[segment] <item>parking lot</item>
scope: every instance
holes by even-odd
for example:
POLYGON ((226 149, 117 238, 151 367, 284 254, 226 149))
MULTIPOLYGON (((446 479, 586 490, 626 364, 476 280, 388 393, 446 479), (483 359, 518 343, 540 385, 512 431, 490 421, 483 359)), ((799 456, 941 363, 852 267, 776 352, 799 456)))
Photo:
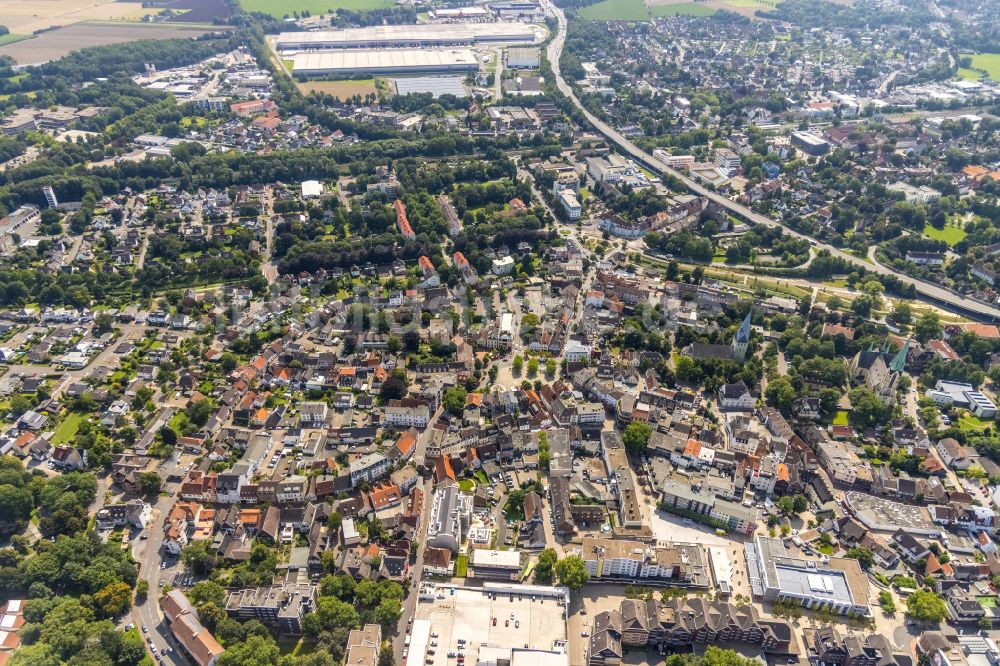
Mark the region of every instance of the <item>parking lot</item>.
POLYGON ((874 496, 855 492, 846 492, 845 502, 859 520, 870 529, 887 532, 894 532, 900 528, 923 534, 937 534, 939 529, 932 521, 926 507, 905 504, 874 496))
POLYGON ((527 586, 522 595, 497 593, 495 598, 486 590, 446 586, 441 586, 433 602, 424 600, 417 604, 416 619, 430 620, 431 636, 426 662, 434 666, 454 666, 459 651, 463 652, 467 663, 473 664, 477 661, 480 646, 505 647, 528 647, 543 650, 550 650, 567 639, 565 608, 557 599, 536 597, 533 601, 527 586), (459 645, 459 639, 465 639, 464 647, 459 645))

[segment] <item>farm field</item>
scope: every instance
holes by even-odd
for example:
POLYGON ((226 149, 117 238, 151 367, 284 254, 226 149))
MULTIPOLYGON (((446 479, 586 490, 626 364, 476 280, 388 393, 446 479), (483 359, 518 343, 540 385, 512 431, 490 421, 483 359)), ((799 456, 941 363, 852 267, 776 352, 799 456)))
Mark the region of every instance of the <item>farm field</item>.
POLYGON ((965 238, 967 234, 961 226, 955 226, 951 224, 946 225, 943 229, 938 229, 927 223, 923 230, 923 235, 935 240, 939 240, 944 242, 951 246, 953 246, 965 238))
POLYGON ((221 28, 210 26, 201 27, 164 23, 151 24, 135 23, 106 23, 89 22, 75 24, 40 34, 33 39, 18 42, 0 47, 0 55, 10 56, 19 64, 26 65, 42 63, 62 57, 73 51, 92 46, 97 46, 143 39, 166 39, 196 37, 221 28))
MULTIPOLYGON (((50 28, 54 26, 66 26, 85 21, 139 21, 146 15, 159 13, 160 9, 144 8, 141 2, 116 2, 111 0, 0 0, 0 24, 7 26, 11 33, 18 35, 30 35, 36 31, 50 28)), ((200 0, 186 0, 190 2, 200 0)))
POLYGON ((985 54, 961 54, 962 58, 967 57, 971 57, 972 61, 972 68, 959 68, 959 76, 965 79, 974 80, 981 78, 979 70, 985 71, 989 78, 1000 81, 1000 53, 989 53, 985 54))
POLYGON ((312 92, 319 92, 328 94, 342 100, 345 100, 355 95, 359 95, 363 98, 369 94, 379 94, 373 79, 361 80, 321 81, 309 81, 296 84, 303 95, 312 92))
POLYGON ((307 11, 311 14, 316 15, 328 13, 332 10, 341 9, 356 11, 373 9, 394 6, 393 0, 240 0, 240 4, 245 10, 266 13, 277 18, 281 18, 291 15, 295 12, 307 11))
POLYGON ((15 43, 26 39, 30 39, 32 37, 29 35, 24 35, 9 33, 8 34, 0 36, 0 46, 15 43))
MULTIPOLYGON (((701 16, 709 16, 716 11, 707 4, 688 2, 678 2, 652 3, 648 5, 642 0, 602 0, 604 1, 583 8, 580 12, 584 18, 597 21, 613 21, 617 20, 632 21, 648 21, 651 17, 680 15, 701 16)), ((753 0, 736 0, 749 2, 753 0)))

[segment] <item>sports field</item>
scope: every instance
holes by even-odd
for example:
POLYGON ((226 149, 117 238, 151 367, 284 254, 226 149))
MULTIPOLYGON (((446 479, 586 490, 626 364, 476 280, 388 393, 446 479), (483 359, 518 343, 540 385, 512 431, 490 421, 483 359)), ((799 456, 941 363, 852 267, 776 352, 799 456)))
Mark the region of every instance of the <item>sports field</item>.
POLYGON ((938 229, 927 223, 923 230, 923 234, 931 239, 943 241, 950 246, 953 246, 965 238, 967 234, 961 226, 957 226, 953 224, 948 224, 942 229, 938 229))
POLYGON ((975 80, 981 78, 980 71, 985 71, 988 77, 996 81, 1000 81, 1000 53, 987 53, 985 54, 961 54, 961 58, 970 57, 972 60, 972 68, 959 68, 959 76, 966 79, 975 80))
POLYGON ((319 15, 329 13, 333 10, 342 9, 358 11, 394 6, 395 2, 391 0, 240 0, 240 4, 245 10, 266 13, 278 18, 292 15, 296 12, 308 11, 312 15, 319 15))

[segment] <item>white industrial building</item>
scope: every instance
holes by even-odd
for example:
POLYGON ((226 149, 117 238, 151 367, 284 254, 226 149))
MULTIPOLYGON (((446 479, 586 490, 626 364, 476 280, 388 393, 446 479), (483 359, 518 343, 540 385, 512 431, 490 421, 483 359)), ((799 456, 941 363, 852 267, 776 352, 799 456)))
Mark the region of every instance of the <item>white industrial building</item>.
POLYGON ((531 47, 514 47, 506 49, 506 63, 508 68, 514 68, 537 69, 540 65, 540 49, 531 47))
POLYGON ((276 40, 276 47, 280 52, 353 48, 357 49, 366 48, 417 47, 494 43, 531 44, 537 43, 543 38, 543 29, 533 25, 511 22, 492 23, 419 24, 413 25, 389 25, 310 32, 288 32, 279 34, 276 40))
POLYGON ((479 64, 475 54, 468 49, 345 49, 343 50, 301 53, 292 56, 293 73, 309 75, 398 74, 411 73, 439 73, 468 72, 478 70, 479 64))

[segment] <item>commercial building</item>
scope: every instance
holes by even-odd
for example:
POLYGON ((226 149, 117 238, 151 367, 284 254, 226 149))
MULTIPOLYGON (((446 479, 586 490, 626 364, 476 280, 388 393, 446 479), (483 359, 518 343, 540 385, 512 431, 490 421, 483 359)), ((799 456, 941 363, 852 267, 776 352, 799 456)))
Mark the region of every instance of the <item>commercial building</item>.
POLYGON ((506 62, 508 68, 537 69, 540 65, 540 49, 528 47, 513 47, 506 50, 506 62))
POLYGON ((561 207, 569 220, 577 220, 581 218, 582 214, 582 207, 576 194, 572 189, 563 189, 558 196, 561 207))
POLYGON ((304 615, 315 609, 316 589, 313 585, 287 583, 283 585, 238 590, 230 593, 226 603, 226 611, 232 617, 241 621, 256 619, 284 633, 297 635, 302 633, 301 621, 304 615))
POLYGON ((376 666, 382 641, 382 635, 381 626, 377 624, 366 624, 360 629, 352 629, 347 640, 344 666, 376 666))
POLYGON ((757 510, 753 507, 747 507, 735 502, 721 499, 708 489, 668 480, 663 485, 662 498, 667 506, 682 511, 687 511, 707 516, 725 523, 730 530, 746 534, 753 534, 757 524, 757 510))
POLYGON ((507 581, 518 581, 522 570, 521 563, 521 555, 519 551, 515 550, 504 551, 480 548, 472 551, 469 563, 469 577, 474 578, 507 581))
POLYGON ((943 406, 953 406, 970 409, 975 416, 981 419, 993 419, 997 413, 997 406, 987 397, 982 393, 976 390, 971 384, 938 380, 934 389, 926 392, 927 397, 931 398, 936 404, 943 406))
POLYGON ((543 34, 540 28, 522 23, 508 22, 491 23, 420 24, 410 25, 385 25, 312 32, 288 32, 279 34, 276 40, 276 48, 281 52, 332 49, 361 49, 466 45, 489 43, 532 44, 541 41, 543 34))
POLYGON ((468 49, 410 48, 380 49, 346 49, 299 53, 292 56, 292 70, 294 74, 315 75, 338 75, 428 73, 464 73, 478 70, 479 63, 474 53, 468 49))
POLYGON ((684 544, 650 545, 636 541, 584 537, 579 553, 592 579, 628 582, 640 581, 644 584, 664 584, 674 586, 708 589, 711 583, 707 553, 704 548, 695 544, 684 544))
POLYGON ((408 663, 415 664, 432 663, 436 666, 455 662, 445 656, 448 652, 464 654, 465 663, 480 666, 569 666, 567 624, 568 592, 566 588, 487 581, 480 587, 425 583, 420 586, 410 639, 408 663), (428 647, 425 635, 429 635, 435 645, 428 647))
POLYGON ((808 609, 823 609, 840 614, 852 613, 864 616, 870 615, 869 598, 869 583, 857 560, 831 557, 827 563, 788 556, 784 543, 779 539, 757 536, 752 546, 746 545, 748 575, 754 597, 769 601, 795 602, 808 609))
POLYGON ((791 144, 809 155, 820 156, 829 152, 830 146, 829 142, 814 134, 807 132, 794 132, 791 137, 791 144))
POLYGON ((472 496, 461 492, 460 488, 456 485, 438 486, 435 491, 434 500, 428 525, 426 545, 441 548, 447 548, 454 553, 458 553, 471 524, 472 502, 472 496))

